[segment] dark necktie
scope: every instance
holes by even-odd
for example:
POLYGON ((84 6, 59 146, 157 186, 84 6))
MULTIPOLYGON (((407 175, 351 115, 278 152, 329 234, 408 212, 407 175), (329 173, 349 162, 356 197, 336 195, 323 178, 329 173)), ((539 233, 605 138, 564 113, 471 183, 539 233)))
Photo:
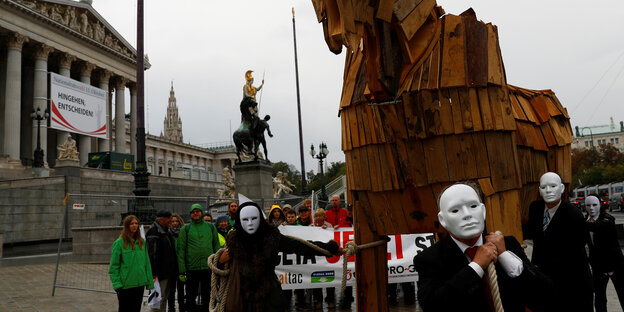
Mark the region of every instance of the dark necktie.
MULTIPOLYGON (((489 283, 486 276, 487 272, 487 270, 486 269, 482 278, 484 285, 484 289, 487 299, 488 297, 488 302, 492 311, 495 311, 494 301, 493 300, 489 283)), ((473 260, 476 254, 478 247, 474 246, 467 249, 466 249, 465 253, 469 256, 471 260, 473 260)))

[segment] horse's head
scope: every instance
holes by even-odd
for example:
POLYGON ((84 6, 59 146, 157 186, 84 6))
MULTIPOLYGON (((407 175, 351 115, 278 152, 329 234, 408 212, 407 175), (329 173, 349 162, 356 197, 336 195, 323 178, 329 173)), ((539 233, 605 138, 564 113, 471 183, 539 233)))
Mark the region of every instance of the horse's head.
POLYGON ((326 42, 330 50, 338 55, 342 50, 343 44, 351 52, 361 51, 364 56, 364 61, 369 89, 377 99, 391 98, 397 95, 399 77, 404 68, 416 63, 439 35, 439 17, 445 14, 441 7, 437 6, 435 0, 414 0, 410 1, 372 0, 346 1, 332 0, 312 0, 316 13, 318 21, 322 23, 326 42))

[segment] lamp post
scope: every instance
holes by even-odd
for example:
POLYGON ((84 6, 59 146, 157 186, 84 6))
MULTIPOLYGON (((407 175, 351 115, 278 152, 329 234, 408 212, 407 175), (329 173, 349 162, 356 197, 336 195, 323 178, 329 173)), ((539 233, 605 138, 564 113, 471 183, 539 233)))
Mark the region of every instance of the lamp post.
POLYGON ((43 114, 38 106, 38 108, 32 112, 31 117, 32 119, 37 121, 37 145, 34 151, 34 155, 33 168, 44 168, 44 152, 40 146, 40 125, 42 120, 49 118, 49 113, 46 108, 43 114))
POLYGON ((310 154, 313 158, 315 158, 319 160, 320 168, 322 189, 321 192, 321 196, 320 200, 327 201, 327 197, 325 185, 324 169, 323 165, 323 161, 327 156, 329 153, 329 149, 328 151, 327 146, 323 141, 319 146, 319 153, 317 156, 313 144, 311 145, 310 154))
MULTIPOLYGON (((585 129, 588 129, 590 133, 590 145, 592 149, 593 153, 593 163, 595 166, 596 160, 596 153, 593 139, 593 135, 592 131, 590 127, 583 127, 582 129, 581 127, 580 136, 582 137, 584 136, 583 133, 585 129)), ((577 129, 578 131, 578 128, 577 129)))

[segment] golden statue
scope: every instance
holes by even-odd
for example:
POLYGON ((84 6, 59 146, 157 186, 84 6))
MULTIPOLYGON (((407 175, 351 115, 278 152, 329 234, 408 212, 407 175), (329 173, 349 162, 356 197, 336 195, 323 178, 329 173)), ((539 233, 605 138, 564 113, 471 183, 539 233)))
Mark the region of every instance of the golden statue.
POLYGON ((254 79, 252 75, 253 70, 248 70, 245 75, 246 83, 243 88, 243 93, 244 97, 250 97, 254 100, 256 100, 256 92, 262 89, 264 82, 264 78, 262 81, 261 85, 257 87, 254 87, 253 84, 254 79))

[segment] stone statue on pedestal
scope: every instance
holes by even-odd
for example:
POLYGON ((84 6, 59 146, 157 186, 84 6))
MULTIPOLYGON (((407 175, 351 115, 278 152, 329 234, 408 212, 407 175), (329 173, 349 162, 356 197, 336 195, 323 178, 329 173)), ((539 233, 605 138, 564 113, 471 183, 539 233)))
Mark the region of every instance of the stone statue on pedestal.
MULTIPOLYGON (((225 167, 224 169, 223 167, 222 180, 223 183, 226 187, 226 189, 221 189, 217 190, 218 196, 220 198, 229 198, 227 199, 235 198, 236 196, 235 182, 234 178, 231 173, 231 169, 229 167, 225 167)), ((226 200, 220 200, 217 202, 221 202, 226 200)))
POLYGON ((70 160, 79 161, 79 154, 77 150, 76 143, 76 141, 72 138, 70 134, 68 134, 68 137, 66 141, 62 144, 58 146, 57 145, 58 155, 58 159, 61 160, 70 160))
POLYGON ((268 154, 264 134, 265 130, 271 138, 273 136, 267 123, 271 116, 267 115, 262 119, 259 118, 258 104, 255 99, 256 92, 262 88, 264 82, 257 88, 253 86, 253 82, 252 71, 248 70, 245 75, 246 83, 243 87, 243 99, 240 104, 241 118, 241 124, 237 130, 233 133, 233 138, 236 148, 238 162, 242 162, 241 153, 253 156, 253 160, 258 160, 258 149, 261 144, 263 147, 265 158, 268 162, 268 154))
POLYGON ((278 171, 276 175, 273 179, 273 192, 274 190, 273 198, 280 198, 283 193, 286 194, 292 193, 292 187, 295 187, 294 186, 291 182, 287 180, 287 178, 286 174, 280 171, 278 171))

